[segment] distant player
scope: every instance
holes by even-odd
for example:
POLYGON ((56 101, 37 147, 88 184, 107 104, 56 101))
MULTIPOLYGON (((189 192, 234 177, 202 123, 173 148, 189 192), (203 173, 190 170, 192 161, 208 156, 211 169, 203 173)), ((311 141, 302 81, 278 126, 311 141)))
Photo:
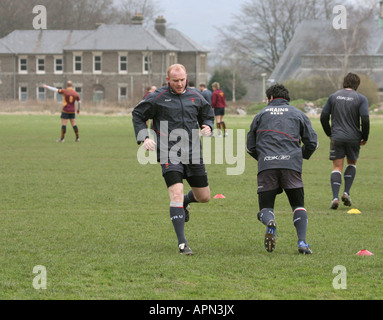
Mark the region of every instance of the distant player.
POLYGON ((80 141, 78 128, 76 124, 75 115, 76 110, 75 109, 75 102, 78 101, 78 105, 77 114, 80 114, 81 101, 78 93, 74 90, 72 82, 68 80, 66 89, 60 89, 46 85, 44 83, 43 87, 47 89, 63 95, 63 107, 61 115, 62 122, 61 125, 61 137, 56 142, 64 142, 66 132, 66 128, 68 119, 69 119, 76 136, 75 143, 80 141))
POLYGON ((227 136, 226 125, 224 121, 223 120, 225 114, 226 102, 226 98, 224 93, 220 88, 220 84, 217 82, 213 82, 212 87, 213 91, 211 101, 211 105, 214 111, 217 128, 218 133, 217 137, 222 137, 221 131, 221 127, 225 137, 227 136))
POLYGON ((301 175, 302 171, 303 159, 309 159, 318 146, 317 135, 313 128, 309 119, 303 112, 289 104, 290 99, 288 90, 282 85, 276 84, 266 91, 268 105, 255 116, 247 136, 247 152, 258 161, 258 173, 257 177, 258 187, 258 197, 259 207, 258 220, 266 225, 265 244, 266 251, 271 252, 275 249, 276 225, 274 211, 274 207, 276 196, 284 191, 287 195, 293 214, 293 222, 296 229, 298 240, 298 252, 304 254, 311 254, 312 252, 306 241, 306 236, 308 217, 304 202, 304 189, 301 175))
POLYGON ((329 209, 337 209, 339 205, 339 193, 342 182, 342 175, 344 163, 344 158, 347 157, 347 166, 344 173, 344 190, 341 199, 345 206, 351 206, 350 190, 356 174, 356 165, 360 151, 360 147, 365 145, 368 139, 370 126, 369 117, 369 106, 367 98, 356 91, 360 84, 360 79, 358 75, 349 72, 344 79, 343 89, 336 92, 330 96, 322 111, 320 119, 324 131, 330 138, 330 154, 329 159, 333 161, 333 170, 330 177, 333 199, 329 209), (329 123, 331 117, 331 127, 329 123))

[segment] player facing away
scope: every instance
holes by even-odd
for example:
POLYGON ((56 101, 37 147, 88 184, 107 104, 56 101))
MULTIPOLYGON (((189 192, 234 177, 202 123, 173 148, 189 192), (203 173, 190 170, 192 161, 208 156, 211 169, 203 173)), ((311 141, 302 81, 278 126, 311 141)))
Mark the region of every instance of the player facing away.
POLYGON ((360 77, 354 73, 350 73, 345 76, 343 84, 343 89, 336 92, 330 96, 322 111, 320 119, 323 129, 327 136, 330 137, 330 154, 329 159, 333 161, 333 169, 330 179, 333 199, 329 209, 337 209, 339 205, 339 194, 342 182, 342 175, 344 164, 344 158, 347 157, 347 165, 344 174, 344 189, 341 199, 345 206, 351 206, 350 190, 356 175, 356 165, 360 151, 360 147, 365 145, 368 139, 370 126, 369 115, 369 106, 367 98, 356 91, 360 84, 360 77), (331 127, 329 122, 331 118, 331 127))
POLYGON ((290 99, 288 90, 282 85, 277 84, 267 89, 266 94, 269 104, 255 116, 247 136, 247 152, 258 161, 258 176, 257 174, 259 211, 257 216, 259 221, 266 225, 266 230, 264 244, 268 252, 274 251, 276 242, 276 221, 274 211, 275 200, 277 195, 285 191, 293 212, 293 223, 296 229, 298 240, 298 252, 304 254, 311 254, 312 252, 306 240, 308 217, 304 202, 304 189, 301 175, 303 159, 309 159, 318 146, 317 135, 313 128, 309 119, 303 112, 289 104, 290 99))
POLYGON ((80 114, 81 101, 78 93, 74 90, 72 82, 68 81, 66 85, 66 89, 60 89, 46 85, 44 83, 43 87, 56 93, 63 95, 63 107, 61 115, 61 137, 56 142, 64 142, 66 131, 67 123, 68 119, 69 119, 76 136, 75 143, 80 141, 78 128, 76 124, 75 115, 75 102, 78 101, 78 105, 77 114, 80 114))
POLYGON ((187 75, 185 67, 179 64, 169 66, 167 78, 168 85, 157 90, 142 101, 135 107, 132 113, 132 118, 138 145, 142 143, 145 149, 151 151, 157 151, 157 161, 161 164, 163 177, 167 186, 170 200, 169 213, 178 241, 179 253, 191 256, 193 253, 185 237, 184 230, 184 224, 189 220, 190 203, 195 202, 204 203, 210 201, 210 190, 205 165, 202 158, 201 145, 199 132, 204 136, 210 136, 214 125, 214 114, 210 105, 203 97, 199 91, 187 86, 187 75), (154 120, 152 128, 155 133, 156 141, 150 139, 146 122, 149 118, 154 120), (184 195, 184 178, 189 183, 191 190, 184 195))

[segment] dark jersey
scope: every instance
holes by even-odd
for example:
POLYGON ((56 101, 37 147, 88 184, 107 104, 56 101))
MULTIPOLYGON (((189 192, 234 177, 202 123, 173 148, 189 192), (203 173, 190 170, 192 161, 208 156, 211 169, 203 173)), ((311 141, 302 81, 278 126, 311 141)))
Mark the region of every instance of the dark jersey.
POLYGON ((258 161, 258 174, 264 170, 277 169, 290 169, 298 172, 302 172, 303 159, 309 159, 318 147, 317 135, 313 128, 309 119, 302 111, 290 105, 287 100, 281 99, 274 99, 270 104, 256 115, 251 125, 247 138, 247 150, 250 155, 258 161))
POLYGON ((332 140, 342 142, 360 142, 361 139, 367 141, 369 133, 369 106, 367 98, 359 93, 351 89, 342 89, 330 96, 321 113, 321 124, 327 136, 331 137, 332 140), (331 117, 331 127, 329 122, 331 117))
POLYGON ((135 107, 132 113, 133 119, 132 119, 138 144, 142 142, 149 136, 146 123, 147 119, 153 119, 153 129, 156 135, 157 141, 157 160, 163 164, 169 163, 173 153, 177 150, 177 155, 173 159, 177 158, 179 150, 185 158, 182 158, 182 163, 188 163, 198 161, 202 159, 201 144, 198 133, 202 125, 208 125, 213 131, 214 125, 214 115, 213 110, 209 104, 203 97, 200 92, 195 89, 187 88, 184 93, 178 95, 174 93, 170 87, 163 87, 150 94, 135 107))
POLYGON ((60 89, 59 88, 58 93, 63 95, 63 110, 61 110, 65 113, 75 113, 75 101, 80 101, 80 99, 78 94, 73 88, 70 88, 66 89, 60 89))

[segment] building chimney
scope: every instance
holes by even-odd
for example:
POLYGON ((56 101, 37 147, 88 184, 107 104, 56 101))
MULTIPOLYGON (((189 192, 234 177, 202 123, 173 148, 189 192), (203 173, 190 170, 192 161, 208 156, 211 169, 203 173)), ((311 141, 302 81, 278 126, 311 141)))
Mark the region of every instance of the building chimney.
POLYGON ((155 28, 159 34, 160 33, 164 38, 166 35, 166 19, 162 16, 158 16, 158 17, 155 21, 155 28))
POLYGON ((135 13, 135 14, 132 18, 131 23, 134 25, 142 25, 143 23, 144 18, 142 14, 140 13, 135 13))

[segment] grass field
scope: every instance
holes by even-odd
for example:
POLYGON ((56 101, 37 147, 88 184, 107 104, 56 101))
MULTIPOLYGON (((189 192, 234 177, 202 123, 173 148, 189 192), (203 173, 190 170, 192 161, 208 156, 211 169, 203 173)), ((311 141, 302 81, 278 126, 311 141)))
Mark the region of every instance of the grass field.
MULTIPOLYGON (((320 139, 320 147, 310 160, 304 162, 304 175, 306 206, 309 213, 308 241, 314 251, 311 256, 298 255, 291 210, 284 194, 277 198, 275 210, 278 224, 277 250, 270 254, 264 249, 263 242, 265 228, 257 219, 258 206, 256 192, 256 162, 247 155, 245 173, 233 177, 226 174, 227 165, 207 164, 212 195, 223 193, 227 199, 213 199, 207 204, 193 204, 191 220, 186 225, 186 236, 195 255, 191 257, 178 255, 177 241, 169 216, 169 199, 159 165, 140 165, 137 160, 137 149, 130 117, 81 116, 77 119, 82 142, 75 144, 73 130, 68 127, 66 142, 60 145, 54 141, 59 137, 60 121, 59 116, 25 115, 0 115, 0 299, 54 299, 191 300, 261 300, 305 300, 383 299, 383 233, 381 160, 383 147, 383 118, 371 118, 371 133, 369 143, 362 149, 355 181, 351 193, 354 208, 358 208, 363 214, 350 215, 342 204, 337 211, 329 210, 331 195, 329 180, 332 165, 328 158, 329 140, 324 135, 318 119, 311 119, 320 139), (332 271, 336 266, 344 266, 347 271, 347 289, 334 289, 333 281, 337 274, 332 271), (33 273, 34 266, 45 266, 47 284, 46 289, 35 289, 33 285, 37 273, 33 273), (375 255, 362 257, 355 254, 362 249, 367 249, 375 255)), ((253 117, 226 116, 226 124, 233 129, 248 129, 253 117)))

